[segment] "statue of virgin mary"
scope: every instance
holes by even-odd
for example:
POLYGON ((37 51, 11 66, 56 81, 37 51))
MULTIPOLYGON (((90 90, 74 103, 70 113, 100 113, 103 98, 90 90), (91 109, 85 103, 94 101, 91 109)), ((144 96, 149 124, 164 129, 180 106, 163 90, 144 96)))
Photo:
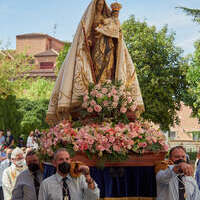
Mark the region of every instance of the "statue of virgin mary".
POLYGON ((109 79, 112 80, 121 81, 124 87, 128 87, 130 89, 136 103, 138 112, 144 111, 144 106, 138 81, 134 66, 123 38, 120 28, 118 18, 119 11, 122 6, 118 3, 114 3, 111 5, 112 11, 108 6, 104 0, 92 0, 82 17, 79 24, 70 49, 63 63, 58 75, 49 104, 47 115, 47 122, 54 124, 63 119, 68 119, 71 112, 81 105, 80 104, 79 98, 88 88, 89 83, 93 83, 97 84, 109 79))

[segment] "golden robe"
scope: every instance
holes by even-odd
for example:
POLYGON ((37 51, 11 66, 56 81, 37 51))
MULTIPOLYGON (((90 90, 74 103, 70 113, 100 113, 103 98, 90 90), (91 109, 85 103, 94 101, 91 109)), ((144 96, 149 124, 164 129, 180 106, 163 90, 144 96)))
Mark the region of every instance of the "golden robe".
MULTIPOLYGON (((92 1, 87 8, 79 24, 74 38, 70 49, 63 63, 57 78, 50 100, 47 113, 47 122, 54 124, 63 119, 69 117, 69 113, 76 107, 80 105, 79 99, 80 95, 84 94, 84 91, 87 90, 88 84, 89 82, 93 82, 91 66, 88 57, 87 53, 85 49, 85 40, 82 23, 84 24, 84 28, 88 37, 91 33, 94 20, 96 4, 97 0, 92 0, 92 1)), ((144 111, 144 106, 138 81, 134 66, 124 41, 122 35, 119 30, 120 29, 112 19, 108 17, 103 26, 97 28, 96 30, 108 37, 117 39, 117 45, 115 51, 115 66, 114 79, 118 81, 121 80, 123 83, 124 87, 128 87, 132 89, 132 94, 137 104, 138 108, 140 112, 144 111)), ((108 6, 105 3, 106 11, 109 12, 108 6)))

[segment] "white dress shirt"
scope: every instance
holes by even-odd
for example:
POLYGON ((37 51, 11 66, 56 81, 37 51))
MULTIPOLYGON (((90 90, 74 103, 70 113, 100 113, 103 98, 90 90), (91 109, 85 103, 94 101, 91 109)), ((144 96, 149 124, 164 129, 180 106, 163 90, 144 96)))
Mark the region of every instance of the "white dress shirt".
MULTIPOLYGON (((12 200, 37 200, 36 191, 35 192, 34 182, 34 178, 31 172, 27 169, 22 172, 21 172, 17 178, 15 186, 12 193, 12 200)), ((41 183, 43 178, 43 174, 39 171, 37 171, 37 177, 39 182, 41 183)))
MULTIPOLYGON (((88 188, 88 184, 86 183, 85 176, 81 175, 81 176, 77 178, 72 178, 69 174, 67 177, 67 182, 69 189, 71 200, 95 200, 99 199, 100 193, 100 192, 96 184, 95 182, 95 189, 93 190, 88 188)), ((42 182, 40 186, 39 196, 38 200, 63 200, 63 196, 62 191, 63 187, 62 178, 64 178, 57 173, 49 177, 42 182)))
MULTIPOLYGON (((170 165, 166 170, 161 170, 157 173, 156 177, 157 187, 157 200, 178 200, 179 198, 178 180, 177 176, 179 176, 173 170, 174 165, 170 165)), ((182 181, 183 181, 185 186, 185 190, 186 200, 200 200, 200 192, 198 188, 197 184, 195 180, 192 176, 183 176, 182 181)))

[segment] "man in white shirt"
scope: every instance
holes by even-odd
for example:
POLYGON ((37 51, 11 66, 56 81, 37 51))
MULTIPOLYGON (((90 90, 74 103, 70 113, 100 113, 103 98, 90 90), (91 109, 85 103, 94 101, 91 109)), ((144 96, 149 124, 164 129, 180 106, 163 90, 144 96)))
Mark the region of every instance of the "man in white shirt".
POLYGON ((40 162, 38 157, 36 153, 36 151, 32 150, 28 152, 26 156, 26 163, 28 167, 28 169, 24 170, 25 171, 21 172, 17 178, 15 186, 12 193, 12 200, 37 200, 39 189, 40 183, 42 182, 43 176, 43 175, 40 169, 40 162))
POLYGON ((186 153, 185 149, 181 146, 176 146, 171 149, 169 154, 169 158, 172 162, 168 165, 166 165, 166 169, 163 169, 159 170, 156 176, 157 186, 157 200, 199 200, 200 198, 200 192, 198 188, 197 184, 194 178, 193 177, 193 170, 190 164, 186 163, 186 153))
POLYGON ((89 171, 89 167, 85 166, 82 166, 77 169, 83 173, 79 177, 75 178, 70 175, 70 165, 71 161, 69 153, 64 149, 59 149, 54 155, 54 165, 56 168, 57 172, 56 174, 51 176, 43 181, 40 187, 39 196, 39 200, 91 200, 95 200, 99 199, 100 193, 100 192, 96 184, 91 177, 89 171))

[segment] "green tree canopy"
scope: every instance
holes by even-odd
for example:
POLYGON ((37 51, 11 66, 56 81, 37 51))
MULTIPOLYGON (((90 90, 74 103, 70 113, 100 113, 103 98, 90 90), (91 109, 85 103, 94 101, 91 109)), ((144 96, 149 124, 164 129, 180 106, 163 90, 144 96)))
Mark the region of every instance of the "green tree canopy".
POLYGON ((146 22, 139 22, 135 20, 134 16, 132 16, 122 24, 122 28, 125 40, 130 54, 135 65, 145 106, 145 111, 142 115, 144 119, 148 120, 160 125, 163 130, 166 130, 177 121, 176 112, 180 107, 180 102, 182 99, 182 95, 186 88, 185 67, 187 64, 181 55, 182 54, 182 50, 174 45, 175 33, 168 33, 168 29, 166 25, 158 32, 154 26, 149 27, 146 22))
POLYGON ((20 130, 21 134, 28 136, 28 133, 33 130, 37 129, 42 130, 40 129, 45 129, 49 127, 47 123, 45 121, 46 117, 46 113, 48 106, 48 100, 42 100, 32 101, 28 99, 18 99, 17 102, 18 107, 18 111, 21 113, 23 113, 23 117, 20 124, 20 130))
POLYGON ((193 21, 199 23, 200 23, 200 9, 194 9, 183 7, 176 7, 180 9, 181 9, 188 15, 193 17, 193 21))
POLYGON ((56 73, 58 74, 59 71, 61 67, 68 52, 71 45, 71 43, 67 42, 66 42, 64 46, 63 50, 60 51, 58 56, 56 60, 56 73))
POLYGON ((0 97, 5 97, 9 95, 14 95, 16 91, 25 79, 26 77, 25 75, 28 70, 30 70, 32 66, 29 63, 30 59, 32 59, 31 57, 27 56, 24 54, 16 54, 12 55, 10 51, 1 51, 0 49, 0 97))
POLYGON ((189 83, 188 89, 188 93, 186 93, 185 97, 184 102, 192 108, 193 112, 193 116, 198 117, 196 118, 200 119, 200 40, 197 40, 194 45, 195 49, 194 53, 190 60, 191 65, 189 69, 188 67, 187 77, 188 85, 189 83))
POLYGON ((16 94, 17 98, 23 98, 28 99, 33 101, 40 100, 49 100, 54 86, 55 82, 54 80, 50 80, 43 78, 37 77, 39 78, 30 79, 30 78, 25 81, 21 83, 21 84, 17 91, 16 89, 16 94))

